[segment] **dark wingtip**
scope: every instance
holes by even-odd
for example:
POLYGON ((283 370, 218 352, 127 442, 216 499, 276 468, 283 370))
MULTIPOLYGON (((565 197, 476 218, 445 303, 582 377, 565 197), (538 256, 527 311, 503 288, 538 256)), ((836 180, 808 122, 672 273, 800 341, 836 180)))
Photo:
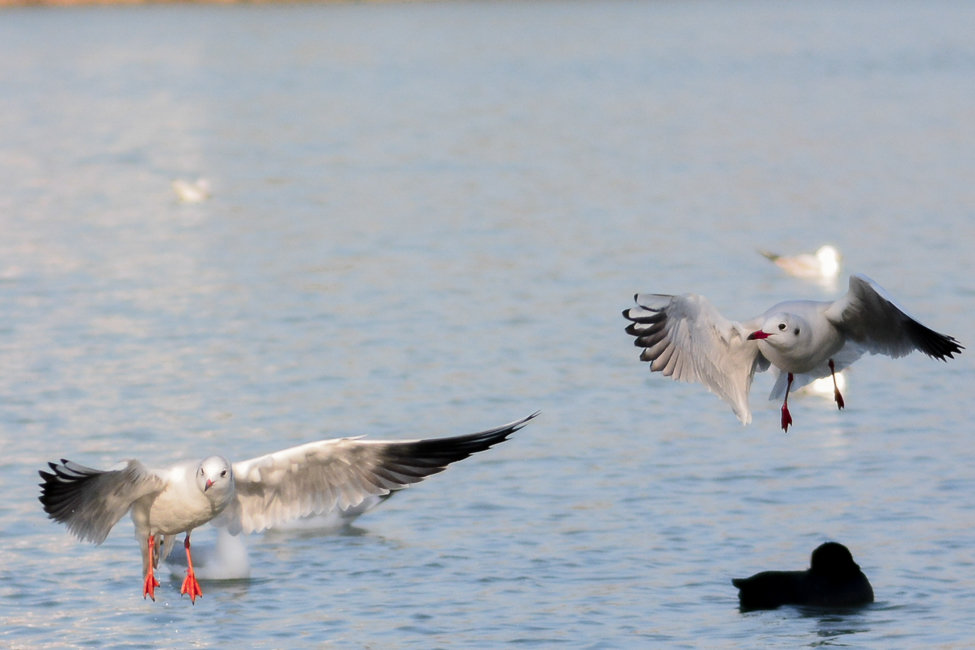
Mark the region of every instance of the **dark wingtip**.
POLYGON ((965 349, 965 346, 961 345, 954 337, 947 336, 949 348, 947 352, 945 353, 948 358, 954 358, 955 354, 961 355, 961 351, 965 349))
POLYGON ((906 325, 908 335, 916 348, 931 357, 946 362, 949 358, 953 359, 956 354, 960 354, 964 347, 954 337, 937 332, 912 319, 908 319, 906 325))
POLYGON ((531 420, 535 418, 541 414, 541 410, 539 409, 532 413, 523 420, 519 426, 519 428, 523 427, 531 420))
POLYGON ((72 493, 78 485, 84 484, 99 472, 83 468, 88 471, 73 471, 67 465, 72 462, 62 457, 60 465, 51 461, 47 463, 52 472, 40 470, 38 473, 44 482, 39 484, 41 492, 38 498, 51 518, 63 521, 66 504, 70 505, 72 493))
MULTIPOLYGON (((622 312, 623 317, 629 320, 633 320, 633 317, 629 314, 633 307, 628 307, 630 308, 623 309, 622 312)), ((641 306, 638 301, 639 293, 633 293, 633 301, 638 307, 642 307, 641 306)))
POLYGON ((924 351, 934 358, 945 362, 949 359, 954 359, 955 355, 960 355, 965 348, 953 337, 945 335, 936 334, 936 338, 931 343, 930 347, 924 351))
POLYGON ((397 475, 399 482, 406 478, 406 483, 413 483, 433 474, 439 473, 452 463, 465 459, 474 454, 491 448, 507 440, 514 433, 540 414, 539 410, 524 418, 495 428, 472 434, 443 438, 423 439, 400 444, 394 443, 387 448, 383 462, 387 469, 397 475))

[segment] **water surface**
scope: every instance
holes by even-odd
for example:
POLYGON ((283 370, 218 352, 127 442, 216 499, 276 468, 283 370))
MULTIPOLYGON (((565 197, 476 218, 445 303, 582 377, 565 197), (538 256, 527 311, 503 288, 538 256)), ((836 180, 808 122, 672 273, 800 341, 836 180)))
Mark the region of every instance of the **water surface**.
POLYGON ((27 9, 0 11, 0 369, 0 540, 0 639, 5 646, 323 645, 354 647, 643 646, 965 646, 975 634, 975 525, 970 356, 944 364, 921 357, 863 359, 852 369, 845 412, 814 396, 793 401, 794 429, 782 434, 768 376, 756 380, 749 428, 703 388, 651 376, 625 332, 620 312, 635 291, 702 293, 731 318, 751 318, 781 299, 841 293, 782 276, 755 249, 798 252, 832 241, 844 252, 846 270, 870 274, 930 326, 972 344, 975 67, 975 11, 968 3, 688 3, 616 1, 27 9), (126 519, 100 548, 78 542, 39 509, 36 470, 62 456, 105 468, 128 456, 159 464, 218 452, 240 459, 320 438, 348 435, 401 438, 465 433, 507 422, 538 409, 543 415, 509 441, 399 495, 340 535, 276 533, 251 538, 252 580, 205 584, 195 607, 178 598, 178 579, 162 583, 155 603, 141 599, 138 551, 126 519), (730 579, 764 569, 804 569, 810 551, 827 538, 847 544, 875 587, 877 603, 854 612, 739 612, 730 579), (214 196, 199 205, 178 204, 169 182, 199 176, 210 179, 214 196))

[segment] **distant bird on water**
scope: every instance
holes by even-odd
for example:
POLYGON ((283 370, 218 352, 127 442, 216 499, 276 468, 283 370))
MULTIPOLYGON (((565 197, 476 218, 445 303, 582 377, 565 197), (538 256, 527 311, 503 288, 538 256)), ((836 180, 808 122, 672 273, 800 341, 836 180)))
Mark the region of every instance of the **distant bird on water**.
POLYGON ((171 182, 171 186, 180 201, 184 203, 199 203, 204 201, 209 198, 211 193, 209 181, 204 178, 200 178, 194 181, 189 181, 182 179, 176 179, 171 182))
POLYGON ((747 578, 732 579, 733 585, 739 589, 739 600, 741 610, 773 609, 783 605, 799 605, 823 607, 847 607, 865 605, 874 601, 873 590, 867 578, 856 563, 847 547, 835 542, 828 542, 821 545, 812 552, 810 568, 804 571, 764 571, 747 578))
MULTIPOLYGON (((727 402, 743 424, 751 422, 748 394, 755 372, 772 368, 777 377, 769 399, 783 398, 781 425, 786 432, 793 421, 788 406, 789 392, 821 377, 833 376, 867 352, 898 358, 916 350, 943 361, 964 349, 954 338, 929 329, 905 312, 884 289, 864 275, 852 275, 847 294, 833 302, 798 300, 779 303, 759 316, 744 322, 729 321, 701 295, 636 294, 636 306, 622 311, 625 318, 632 322, 625 329, 643 349, 639 359, 650 362, 650 368, 678 380, 700 382, 727 402)), ((846 405, 838 386, 834 384, 834 399, 840 410, 846 405)))
POLYGON ((358 438, 340 438, 309 443, 237 463, 218 455, 154 470, 133 459, 105 472, 62 459, 60 463, 49 463, 50 471, 41 471, 41 502, 49 517, 67 525, 69 531, 81 539, 100 544, 125 513, 130 511, 143 557, 143 595, 154 599, 154 588, 160 584, 153 574, 160 558, 168 556, 176 535, 185 533, 187 572, 181 591, 193 601, 202 594, 191 559, 190 532, 211 520, 234 534, 259 531, 300 517, 354 507, 371 496, 387 494, 442 471, 450 464, 498 444, 535 417, 537 413, 506 425, 474 434, 435 439, 396 441, 375 441, 358 438))
POLYGON ((759 252, 788 274, 800 278, 815 281, 828 286, 834 283, 838 276, 841 266, 842 257, 837 249, 830 244, 821 246, 815 253, 805 253, 793 256, 785 256, 763 250, 759 252))

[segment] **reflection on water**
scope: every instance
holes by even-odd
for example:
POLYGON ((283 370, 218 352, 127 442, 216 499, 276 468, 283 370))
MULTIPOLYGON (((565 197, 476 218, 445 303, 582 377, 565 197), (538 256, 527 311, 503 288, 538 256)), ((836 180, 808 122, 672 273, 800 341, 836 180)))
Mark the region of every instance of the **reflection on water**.
POLYGON ((869 621, 858 613, 836 614, 838 613, 824 614, 822 612, 802 611, 804 617, 817 619, 817 635, 823 639, 818 643, 810 643, 811 646, 833 645, 837 641, 844 642, 843 637, 871 631, 869 621))

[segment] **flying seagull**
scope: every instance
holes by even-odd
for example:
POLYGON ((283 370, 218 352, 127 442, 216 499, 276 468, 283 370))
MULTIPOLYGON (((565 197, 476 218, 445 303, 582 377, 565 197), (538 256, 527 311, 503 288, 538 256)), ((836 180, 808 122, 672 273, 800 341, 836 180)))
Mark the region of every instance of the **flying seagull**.
POLYGON ((96 470, 62 458, 60 463, 49 463, 50 471, 39 472, 42 479, 40 500, 49 517, 64 524, 79 539, 100 544, 125 513, 130 512, 143 555, 143 595, 154 599, 154 588, 160 584, 153 574, 160 558, 168 556, 176 535, 185 533, 187 573, 180 590, 194 602, 202 593, 193 568, 190 547, 191 530, 212 520, 233 534, 255 532, 305 516, 354 507, 371 496, 388 494, 444 470, 448 465, 500 443, 536 416, 537 412, 525 418, 484 432, 446 438, 397 441, 376 441, 359 438, 340 438, 309 443, 236 463, 218 455, 152 470, 137 460, 128 460, 109 470, 96 470))
MULTIPOLYGON (((905 312, 880 286, 862 274, 850 276, 848 293, 834 302, 799 300, 779 303, 761 315, 743 323, 726 319, 701 295, 636 294, 636 306, 623 311, 624 317, 631 321, 626 330, 643 349, 640 359, 651 363, 651 368, 677 380, 701 382, 727 402, 744 425, 752 421, 747 396, 755 372, 772 368, 777 377, 769 399, 783 398, 781 425, 786 432, 793 422, 788 406, 788 393, 820 377, 833 376, 867 352, 897 358, 916 350, 943 361, 964 349, 955 338, 930 330, 905 312)), ((834 383, 834 399, 841 410, 846 405, 838 387, 834 383)))

